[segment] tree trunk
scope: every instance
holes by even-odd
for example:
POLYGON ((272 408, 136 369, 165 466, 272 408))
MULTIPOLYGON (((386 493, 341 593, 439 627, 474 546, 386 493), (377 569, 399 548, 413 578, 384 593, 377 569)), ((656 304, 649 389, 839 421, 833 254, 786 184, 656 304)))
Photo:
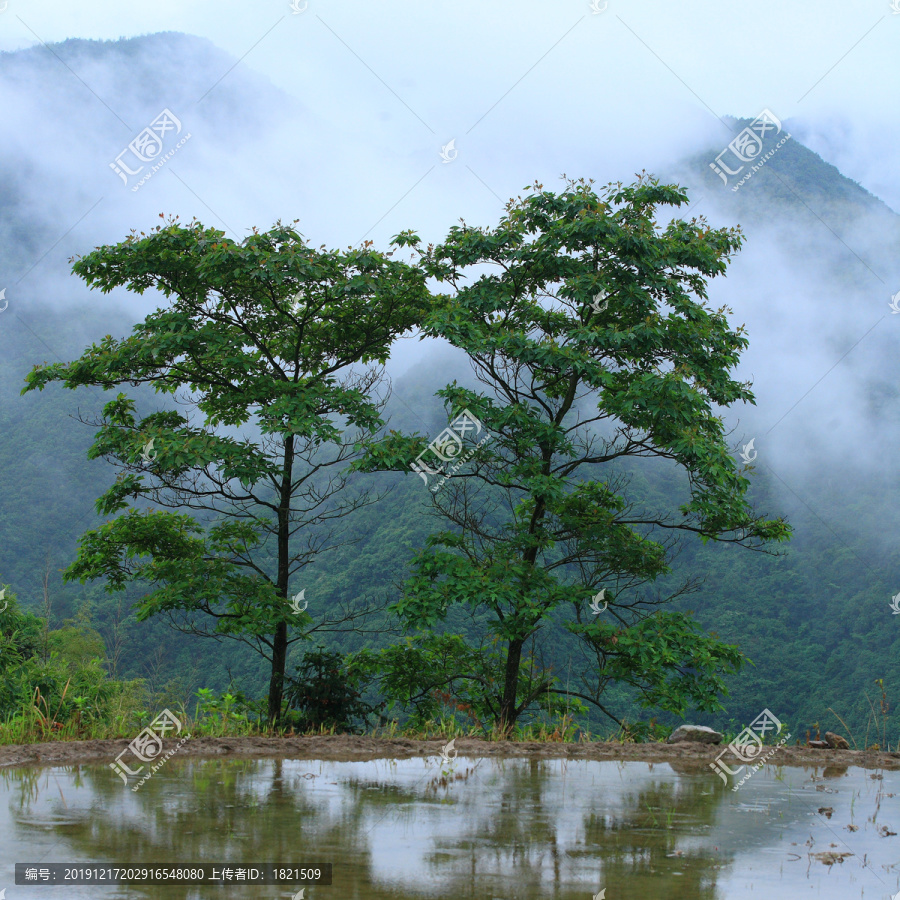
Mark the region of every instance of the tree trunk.
POLYGON ((497 724, 499 730, 503 736, 508 736, 515 725, 517 717, 516 704, 518 681, 522 649, 525 639, 516 639, 509 642, 505 671, 505 677, 504 692, 497 724))
POLYGON ((270 726, 274 726, 278 724, 281 718, 281 711, 284 689, 284 680, 287 650, 287 625, 284 621, 277 624, 272 646, 272 666, 270 680, 268 700, 268 718, 270 726))
MULTIPOLYGON (((280 487, 280 502, 278 510, 278 565, 277 584, 278 594, 287 604, 290 556, 289 539, 292 475, 294 455, 294 439, 291 434, 285 439, 284 456, 284 474, 280 487)), ((270 726, 279 726, 282 716, 282 706, 284 691, 284 682, 288 642, 286 621, 281 621, 276 626, 272 647, 272 667, 270 681, 268 703, 268 717, 270 726)))

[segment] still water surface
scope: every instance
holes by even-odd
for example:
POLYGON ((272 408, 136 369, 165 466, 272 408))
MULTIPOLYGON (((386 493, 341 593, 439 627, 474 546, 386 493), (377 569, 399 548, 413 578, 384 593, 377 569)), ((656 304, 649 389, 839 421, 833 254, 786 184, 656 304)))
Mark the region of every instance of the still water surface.
POLYGON ((798 898, 889 900, 900 888, 900 831, 900 772, 812 768, 764 767, 734 793, 711 771, 667 763, 458 758, 450 765, 431 759, 356 761, 179 759, 175 756, 135 793, 105 765, 0 770, 0 890, 6 889, 5 900, 72 900, 114 898, 177 900, 264 898, 291 900, 303 886, 15 886, 13 864, 42 862, 134 864, 334 863, 333 885, 305 886, 302 900, 538 900, 593 900, 728 900, 798 898))

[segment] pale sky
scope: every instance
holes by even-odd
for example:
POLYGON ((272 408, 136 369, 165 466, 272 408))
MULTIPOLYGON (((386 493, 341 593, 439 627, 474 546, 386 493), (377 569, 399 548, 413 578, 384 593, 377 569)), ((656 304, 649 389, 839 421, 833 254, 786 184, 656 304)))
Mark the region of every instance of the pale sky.
POLYGON ((685 4, 648 0, 596 2, 597 14, 587 0, 413 2, 409 0, 296 0, 297 15, 287 0, 248 3, 162 0, 149 4, 10 0, 0 19, 0 49, 11 50, 73 37, 112 39, 170 29, 203 36, 302 101, 312 112, 342 129, 345 148, 353 147, 357 166, 342 169, 342 177, 366 184, 379 180, 386 190, 351 225, 364 231, 383 215, 389 216, 369 237, 383 238, 403 227, 426 225, 437 193, 455 197, 459 208, 451 217, 488 214, 528 182, 559 176, 556 165, 579 166, 589 159, 603 181, 629 177, 637 169, 659 167, 704 131, 729 136, 716 115, 755 116, 762 108, 809 123, 819 145, 843 171, 900 209, 900 195, 890 164, 900 133, 896 119, 900 19, 887 0, 736 4, 701 0, 685 4), (438 154, 451 139, 458 156, 449 165, 438 154))
MULTIPOLYGON (((0 75, 5 157, 33 161, 39 174, 22 173, 34 206, 55 217, 64 240, 0 275, 12 311, 36 295, 45 300, 84 288, 70 273, 69 256, 157 223, 160 211, 198 218, 240 240, 249 228, 297 218, 312 243, 345 247, 370 237, 380 249, 400 230, 415 228, 427 241, 439 240, 460 217, 474 224, 495 225, 506 201, 537 179, 558 189, 560 174, 629 181, 641 169, 659 173, 702 147, 724 147, 733 135, 718 116, 753 117, 768 108, 828 161, 900 212, 897 160, 900 17, 886 0, 733 3, 620 0, 585 0, 459 0, 428 3, 405 0, 295 0, 272 0, 250 3, 160 0, 151 4, 46 0, 0 0, 0 51, 14 51, 73 37, 112 40, 167 30, 199 35, 239 60, 242 68, 202 74, 203 87, 188 102, 164 55, 153 61, 158 77, 149 100, 155 112, 170 105, 194 136, 167 171, 133 195, 109 171, 109 162, 146 122, 132 109, 111 109, 125 96, 147 94, 146 70, 135 81, 88 68, 73 72, 46 54, 47 84, 28 86, 0 75), (245 78, 247 68, 294 98, 303 110, 293 121, 270 121, 267 106, 232 133, 216 133, 202 113, 228 81, 245 78), (94 118, 85 121, 77 105, 67 120, 34 92, 54 93, 53 75, 94 118), (90 132, 103 127, 105 144, 90 132)), ((744 370, 755 378, 760 404, 755 426, 761 435, 801 398, 809 397, 790 416, 796 437, 783 439, 785 455, 796 461, 797 435, 825 429, 819 443, 841 439, 865 445, 856 416, 873 376, 843 377, 854 366, 875 366, 875 340, 894 340, 887 302, 898 286, 860 269, 860 286, 871 294, 854 306, 816 282, 815 254, 845 249, 811 218, 811 262, 782 257, 776 233, 751 241, 729 278, 713 292, 736 305, 735 322, 748 322, 751 344, 744 370), (835 408, 845 419, 830 423, 835 408)), ((155 299, 128 297, 137 318, 157 305, 155 299)), ((847 239, 864 255, 866 234, 847 239)), ((395 356, 406 364, 415 358, 405 346, 395 356)))

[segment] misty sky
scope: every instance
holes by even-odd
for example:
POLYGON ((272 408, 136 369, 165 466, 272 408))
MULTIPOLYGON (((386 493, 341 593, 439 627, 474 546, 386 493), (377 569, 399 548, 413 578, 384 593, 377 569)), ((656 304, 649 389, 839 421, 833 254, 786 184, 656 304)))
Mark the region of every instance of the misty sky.
MULTIPOLYGON (((68 256, 157 223, 159 211, 198 218, 240 240, 249 228, 297 218, 311 242, 343 247, 369 237, 381 248, 398 231, 413 227, 427 240, 437 240, 461 217, 474 224, 495 224, 507 200, 536 179, 556 189, 561 174, 627 181, 640 169, 660 173, 700 147, 725 146, 734 134, 719 116, 753 117, 768 108, 812 149, 899 211, 900 187, 894 171, 900 124, 896 116, 900 19, 887 0, 738 4, 734 3, 598 0, 596 14, 587 0, 446 2, 307 0, 266 0, 251 3, 160 0, 152 4, 0 0, 0 51, 16 51, 74 37, 110 40, 172 30, 204 37, 241 62, 198 74, 196 95, 185 100, 183 80, 169 75, 165 53, 150 62, 159 85, 148 100, 154 111, 170 106, 194 137, 166 171, 133 195, 109 171, 110 159, 148 122, 124 100, 146 88, 146 70, 110 77, 88 67, 74 72, 48 55, 50 79, 30 98, 27 84, 0 84, 7 128, 4 148, 58 173, 67 196, 33 177, 34 202, 53 212, 66 239, 49 249, 33 276, 23 274, 32 261, 0 280, 14 303, 39 276, 72 285, 68 256), (203 130, 219 93, 249 72, 296 99, 297 116, 285 118, 281 107, 239 110, 227 133, 203 130), (49 111, 57 79, 71 102, 85 105, 61 131, 49 111), (92 142, 91 131, 118 128, 111 140, 92 142), (446 163, 439 154, 452 140, 456 156, 446 163)), ((757 235, 734 268, 734 277, 714 295, 737 304, 736 323, 747 322, 752 345, 739 376, 754 377, 760 402, 759 435, 790 409, 793 435, 780 425, 785 452, 794 459, 797 434, 842 443, 844 451, 855 442, 872 350, 896 322, 885 305, 898 286, 859 268, 860 302, 826 307, 827 286, 815 282, 815 266, 804 269, 779 256, 780 236, 757 235), (868 342, 841 366, 856 377, 820 381, 859 338, 868 342), (759 289, 761 269, 783 287, 780 296, 759 289)), ((844 250, 825 228, 810 220, 813 255, 844 250)), ((130 297, 136 319, 157 303, 130 297)), ((701 201, 694 213, 713 213, 701 201)))
MULTIPOLYGON (((602 181, 626 178, 643 167, 654 171, 695 142, 700 131, 731 138, 717 115, 755 116, 762 108, 807 124, 812 147, 895 208, 900 208, 900 193, 891 168, 900 128, 895 115, 900 14, 894 16, 889 0, 738 4, 611 0, 598 15, 586 0, 491 2, 468 0, 438 3, 386 0, 377 3, 297 0, 304 12, 295 15, 288 0, 264 0, 251 3, 165 0, 151 4, 10 0, 0 19, 0 49, 11 50, 75 37, 111 39, 170 29, 203 36, 267 77, 341 132, 344 153, 352 149, 352 165, 340 170, 358 189, 374 183, 390 186, 345 213, 348 240, 388 237, 401 227, 445 226, 440 219, 489 215, 534 178, 549 181, 589 160, 602 181), (435 218, 434 200, 446 187, 457 208, 435 218), (442 162, 439 149, 453 138, 459 155, 451 165, 442 162)), ((60 79, 73 77, 60 65, 60 79)), ((191 110, 178 111, 189 124, 191 110)))

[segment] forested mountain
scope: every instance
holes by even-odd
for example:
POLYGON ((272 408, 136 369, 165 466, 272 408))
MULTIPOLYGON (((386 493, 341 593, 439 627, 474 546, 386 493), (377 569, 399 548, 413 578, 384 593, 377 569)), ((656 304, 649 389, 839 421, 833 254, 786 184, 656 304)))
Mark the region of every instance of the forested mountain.
MULTIPOLYGON (((800 737, 815 723, 836 729, 835 711, 862 741, 872 712, 881 708, 880 678, 892 704, 900 703, 900 616, 892 617, 889 601, 900 590, 895 546, 897 477, 891 464, 900 414, 889 300, 900 284, 900 216, 793 138, 737 193, 724 186, 708 165, 720 148, 704 148, 663 176, 688 185, 698 207, 715 225, 741 223, 747 236, 745 249, 712 294, 751 326, 745 376, 757 385, 757 408, 737 408, 725 414, 739 447, 758 434, 751 498, 759 513, 787 516, 796 533, 781 557, 685 538, 671 575, 644 589, 662 593, 690 574, 706 577, 699 592, 678 602, 723 639, 740 647, 755 663, 730 679, 726 714, 691 716, 704 724, 737 727, 768 707, 800 737), (853 351, 879 316, 888 320, 853 351)), ((140 593, 111 597, 97 585, 62 584, 60 573, 73 559, 78 536, 101 521, 92 505, 116 475, 110 465, 85 458, 96 422, 113 394, 87 388, 74 393, 56 386, 19 397, 26 373, 37 363, 72 360, 108 333, 123 338, 142 315, 130 298, 99 299, 66 272, 65 259, 144 224, 151 200, 135 202, 103 167, 77 172, 80 158, 99 142, 115 156, 132 134, 80 91, 60 96, 35 111, 25 101, 59 61, 38 49, 0 56, 0 87, 24 133, 40 117, 41 142, 18 139, 0 145, 0 284, 10 304, 0 315, 0 579, 30 612, 48 610, 55 625, 84 609, 106 641, 111 666, 120 677, 144 677, 183 696, 202 686, 221 690, 231 682, 250 694, 264 691, 265 671, 258 658, 236 644, 182 636, 160 620, 138 624, 128 610, 140 593), (78 115, 91 124, 60 153, 78 115), (102 195, 98 215, 72 225, 102 195)), ((394 599, 413 555, 434 527, 427 490, 413 473, 367 476, 388 494, 348 522, 353 543, 317 560, 294 589, 303 589, 313 618, 339 601, 394 599)), ((135 129, 159 112, 151 74, 158 58, 193 74, 170 106, 176 110, 234 62, 203 40, 168 33, 118 42, 69 41, 53 49, 84 76, 117 91, 135 129)), ((261 107, 300 117, 303 109, 241 68, 204 104, 192 108, 191 129, 217 135, 235 151, 264 139, 272 118, 259 115, 261 107)), ((450 350, 438 348, 396 378, 388 408, 391 429, 436 436, 448 418, 436 391, 451 380, 470 381, 468 366, 450 350)), ((666 465, 631 463, 621 471, 631 477, 630 498, 649 507, 672 509, 684 501, 687 485, 682 474, 666 465)), ((385 618, 376 615, 361 632, 322 635, 323 642, 344 651, 389 643, 385 618)), ((552 664, 563 681, 578 670, 561 633, 551 644, 552 664)), ((654 714, 633 708, 626 691, 617 691, 609 704, 616 715, 633 720, 654 714)), ((171 402, 142 387, 131 391, 143 414, 171 402)), ((479 624, 457 615, 450 624, 477 634, 479 624)), ((288 668, 299 662, 304 650, 296 646, 288 668)), ((582 175, 605 181, 601 168, 582 175)))

